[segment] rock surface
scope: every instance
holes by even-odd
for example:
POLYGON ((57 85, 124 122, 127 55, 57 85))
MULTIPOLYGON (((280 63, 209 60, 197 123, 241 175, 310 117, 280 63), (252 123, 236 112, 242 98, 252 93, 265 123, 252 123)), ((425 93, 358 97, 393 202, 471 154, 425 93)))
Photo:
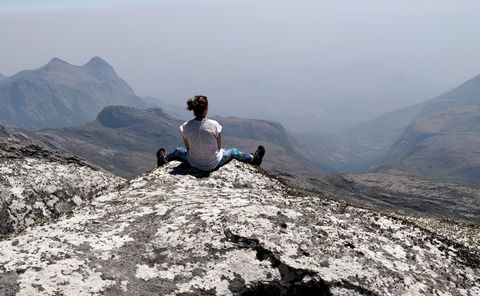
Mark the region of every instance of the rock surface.
POLYGON ((67 156, 44 149, 32 144, 9 139, 1 139, 0 140, 0 236, 20 230, 25 227, 49 218, 53 218, 70 211, 76 206, 91 199, 97 193, 102 190, 109 189, 124 180, 108 173, 94 169, 78 157, 67 156))
POLYGON ((16 149, 15 146, 21 145, 25 146, 25 143, 33 144, 37 146, 43 147, 47 147, 54 150, 61 150, 61 147, 49 142, 44 141, 39 137, 32 132, 18 128, 12 126, 0 120, 0 142, 2 153, 4 153, 11 149, 16 149), (3 139, 8 139, 8 141, 3 141, 3 139), (16 143, 11 142, 15 141, 16 143))
POLYGON ((7 295, 473 295, 480 294, 480 272, 478 253, 414 226, 402 220, 315 196, 303 196, 254 167, 234 161, 207 177, 176 162, 154 170, 94 198, 88 206, 75 209, 71 215, 61 217, 54 223, 36 226, 0 242, 0 294, 7 295))

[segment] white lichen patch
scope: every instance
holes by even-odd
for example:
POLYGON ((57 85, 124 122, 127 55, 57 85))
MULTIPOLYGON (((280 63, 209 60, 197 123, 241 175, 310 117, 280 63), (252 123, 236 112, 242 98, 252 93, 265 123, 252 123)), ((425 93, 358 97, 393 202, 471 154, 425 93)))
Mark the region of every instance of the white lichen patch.
POLYGON ((137 265, 137 269, 135 275, 135 277, 145 280, 149 280, 152 279, 159 277, 161 277, 161 275, 155 266, 151 267, 147 266, 149 265, 142 264, 141 265, 137 265))
POLYGON ((60 260, 52 264, 41 266, 41 274, 34 269, 28 269, 19 277, 20 286, 20 290, 17 295, 23 295, 27 296, 34 295, 86 295, 97 294, 115 283, 110 280, 105 280, 101 278, 101 274, 85 265, 83 261, 73 258, 60 260))
POLYGON ((125 280, 126 281, 121 281, 120 286, 120 287, 123 292, 127 292, 128 290, 128 284, 129 282, 125 280))

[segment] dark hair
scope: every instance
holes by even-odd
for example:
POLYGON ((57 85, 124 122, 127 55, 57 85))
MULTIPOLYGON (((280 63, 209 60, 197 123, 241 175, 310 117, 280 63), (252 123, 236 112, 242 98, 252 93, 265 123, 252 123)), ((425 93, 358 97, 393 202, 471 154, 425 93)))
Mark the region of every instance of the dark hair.
POLYGON ((208 100, 206 96, 205 96, 198 95, 193 98, 188 98, 187 101, 187 110, 192 111, 193 111, 195 116, 198 117, 202 117, 204 112, 208 107, 208 100))

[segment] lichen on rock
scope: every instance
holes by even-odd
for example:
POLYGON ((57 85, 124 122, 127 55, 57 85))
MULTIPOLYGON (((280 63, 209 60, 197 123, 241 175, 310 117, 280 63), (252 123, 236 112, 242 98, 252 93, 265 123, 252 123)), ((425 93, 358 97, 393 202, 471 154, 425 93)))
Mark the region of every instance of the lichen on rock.
POLYGON ((105 191, 83 207, 74 209, 73 214, 59 217, 57 221, 31 228, 15 236, 0 241, 0 283, 8 281, 9 285, 0 287, 0 294, 37 295, 433 295, 480 295, 480 268, 460 256, 455 246, 405 221, 316 196, 303 196, 255 167, 234 161, 206 177, 175 161, 145 174, 120 186, 105 191), (49 280, 57 275, 59 280, 49 280))
POLYGON ((51 218, 55 218, 72 210, 72 208, 92 199, 98 192, 111 188, 125 180, 110 174, 94 170, 89 167, 76 164, 65 164, 44 159, 34 158, 0 158, 0 235, 5 235, 19 230, 40 221, 51 218))

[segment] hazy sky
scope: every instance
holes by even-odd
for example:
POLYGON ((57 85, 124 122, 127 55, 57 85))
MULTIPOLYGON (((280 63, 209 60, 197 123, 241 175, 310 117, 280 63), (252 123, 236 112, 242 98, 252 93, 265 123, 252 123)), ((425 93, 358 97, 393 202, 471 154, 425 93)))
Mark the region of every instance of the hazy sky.
POLYGON ((480 1, 405 0, 401 1, 369 0, 327 1, 315 0, 228 0, 98 1, 33 1, 0 1, 0 74, 12 75, 21 70, 41 67, 54 56, 76 65, 84 64, 93 56, 100 56, 110 63, 140 96, 154 96, 182 103, 185 97, 201 93, 211 98, 211 113, 272 119, 276 119, 295 130, 320 128, 330 130, 367 119, 393 109, 431 98, 480 73, 480 1))

